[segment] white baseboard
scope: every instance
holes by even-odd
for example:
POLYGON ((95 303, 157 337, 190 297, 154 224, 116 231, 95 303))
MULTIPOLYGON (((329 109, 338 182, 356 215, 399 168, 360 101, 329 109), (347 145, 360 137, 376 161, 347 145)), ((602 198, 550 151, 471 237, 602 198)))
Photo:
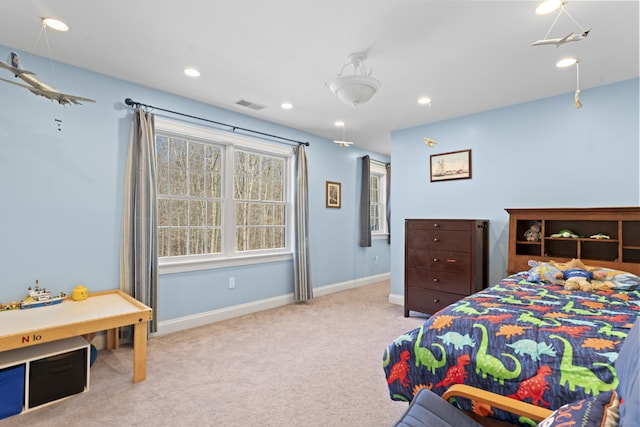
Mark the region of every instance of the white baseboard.
MULTIPOLYGON (((161 335, 204 325, 241 316, 294 303, 294 298, 293 294, 288 294, 280 296, 210 311, 182 317, 165 321, 158 322, 158 331, 151 336, 161 335)), ((313 290, 314 297, 318 297, 386 280, 390 279, 390 273, 381 274, 319 287, 313 290)), ((405 299, 402 299, 402 305, 405 299)))
POLYGON ((388 299, 389 303, 395 304, 398 305, 404 305, 404 295, 393 294, 389 294, 389 298, 388 299))

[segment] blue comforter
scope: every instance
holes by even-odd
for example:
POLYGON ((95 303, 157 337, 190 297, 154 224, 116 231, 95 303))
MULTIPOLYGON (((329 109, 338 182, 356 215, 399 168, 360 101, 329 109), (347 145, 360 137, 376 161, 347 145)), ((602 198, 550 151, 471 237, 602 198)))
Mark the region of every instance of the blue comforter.
MULTIPOLYGON (((383 367, 392 400, 410 401, 420 388, 428 388, 440 395, 452 384, 463 383, 550 409, 556 409, 564 404, 616 388, 618 380, 613 366, 622 343, 640 312, 640 291, 607 290, 592 293, 564 291, 563 287, 542 282, 526 282, 526 274, 520 273, 504 279, 493 286, 463 299, 433 315, 420 327, 400 336, 389 345, 383 356, 383 367)), ((491 407, 483 407, 465 399, 454 402, 463 409, 521 425, 536 425, 532 421, 491 407)))

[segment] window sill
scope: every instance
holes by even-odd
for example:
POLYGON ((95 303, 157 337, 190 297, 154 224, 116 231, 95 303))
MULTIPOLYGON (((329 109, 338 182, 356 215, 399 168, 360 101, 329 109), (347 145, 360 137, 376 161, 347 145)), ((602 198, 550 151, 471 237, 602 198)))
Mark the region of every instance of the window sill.
POLYGON ((158 275, 213 269, 233 267, 237 266, 258 264, 293 260, 293 253, 279 253, 277 254, 271 254, 253 255, 231 258, 218 259, 192 260, 177 261, 173 260, 169 261, 159 261, 158 270, 158 275))
POLYGON ((372 240, 377 240, 388 239, 389 234, 387 233, 379 233, 377 234, 372 234, 372 240))

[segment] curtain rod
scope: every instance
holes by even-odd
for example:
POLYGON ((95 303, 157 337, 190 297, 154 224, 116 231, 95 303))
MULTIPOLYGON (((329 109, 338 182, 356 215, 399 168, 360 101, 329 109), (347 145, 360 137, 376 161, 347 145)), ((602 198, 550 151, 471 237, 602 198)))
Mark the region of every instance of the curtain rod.
POLYGON ((133 107, 140 107, 140 106, 170 113, 215 124, 232 128, 233 133, 236 130, 240 130, 286 141, 308 146, 310 145, 310 143, 291 139, 254 130, 223 123, 200 117, 178 112, 134 101, 130 98, 126 98, 124 101, 126 105, 133 107))

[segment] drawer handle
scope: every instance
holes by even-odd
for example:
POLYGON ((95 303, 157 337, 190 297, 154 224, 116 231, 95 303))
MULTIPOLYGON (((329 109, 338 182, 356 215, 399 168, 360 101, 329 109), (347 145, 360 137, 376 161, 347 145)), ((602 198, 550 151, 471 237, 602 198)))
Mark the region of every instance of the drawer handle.
POLYGON ((439 262, 441 261, 437 258, 433 258, 433 262, 439 262))
POLYGON ((447 259, 447 262, 450 263, 455 263, 458 261, 454 259, 447 259))
POLYGON ((434 298, 433 300, 434 304, 435 302, 436 304, 440 302, 440 300, 436 298, 434 298))
POLYGON ((434 238, 433 239, 434 242, 439 242, 440 240, 440 239, 436 237, 434 238))
POLYGON ((433 226, 434 228, 438 228, 441 226, 437 223, 434 223, 433 226))
POLYGON ((439 279, 435 277, 433 278, 433 282, 439 282, 439 279))

